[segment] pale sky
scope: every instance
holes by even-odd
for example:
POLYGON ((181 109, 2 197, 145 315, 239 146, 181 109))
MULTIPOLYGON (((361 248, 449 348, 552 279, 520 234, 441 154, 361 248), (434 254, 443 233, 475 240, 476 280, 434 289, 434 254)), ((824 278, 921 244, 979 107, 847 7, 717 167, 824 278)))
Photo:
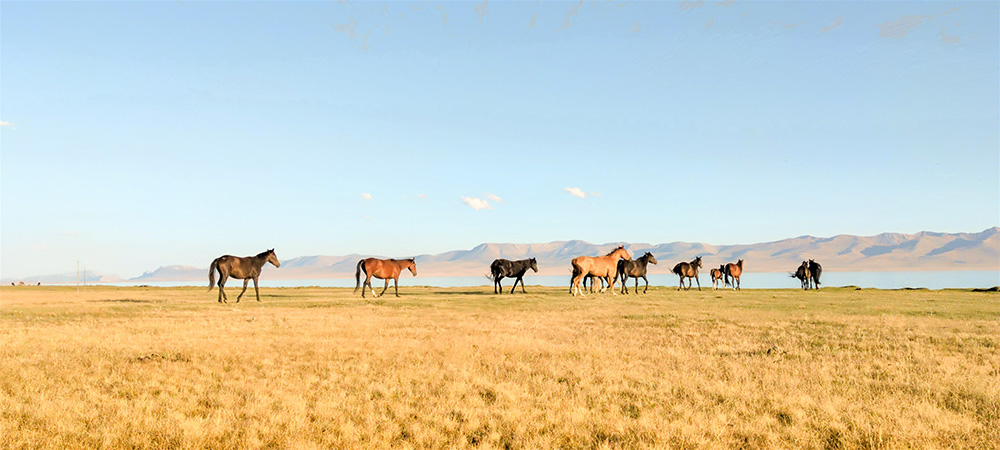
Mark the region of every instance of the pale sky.
POLYGON ((998 2, 622 2, 617 1, 557 2, 0 2, 0 275, 6 278, 73 272, 79 260, 95 272, 131 277, 170 263, 202 267, 221 254, 250 255, 274 247, 280 258, 357 253, 404 257, 472 247, 483 242, 543 242, 562 240, 747 244, 799 236, 923 231, 976 232, 1000 224, 1000 62, 998 2))

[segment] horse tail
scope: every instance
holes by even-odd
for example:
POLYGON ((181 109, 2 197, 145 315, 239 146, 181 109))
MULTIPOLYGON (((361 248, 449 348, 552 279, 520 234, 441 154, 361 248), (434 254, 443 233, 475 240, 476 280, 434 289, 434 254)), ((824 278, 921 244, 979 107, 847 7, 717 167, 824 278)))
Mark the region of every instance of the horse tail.
POLYGON ((210 264, 209 273, 209 283, 208 290, 211 291, 215 284, 215 274, 217 270, 220 257, 216 259, 210 264))
POLYGON ((360 286, 360 274, 362 270, 363 266, 365 260, 363 259, 358 262, 356 269, 356 286, 354 292, 356 293, 360 286))
POLYGON ((680 263, 676 264, 672 270, 672 271, 674 274, 681 275, 682 269, 682 264, 680 263))

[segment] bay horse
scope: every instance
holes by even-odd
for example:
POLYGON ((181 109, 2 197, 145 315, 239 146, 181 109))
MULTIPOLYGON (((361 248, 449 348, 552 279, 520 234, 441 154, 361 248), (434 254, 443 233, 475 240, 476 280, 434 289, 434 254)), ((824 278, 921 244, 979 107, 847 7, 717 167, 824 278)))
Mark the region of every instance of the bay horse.
MULTIPOLYGON (((573 268, 572 272, 573 276, 571 280, 571 293, 575 296, 578 292, 582 295, 586 295, 580 287, 580 281, 586 276, 591 275, 605 279, 608 285, 611 289, 612 294, 616 294, 614 287, 615 280, 617 277, 617 261, 622 258, 631 261, 631 257, 625 249, 623 245, 620 245, 604 256, 597 257, 581 256, 574 258, 571 262, 573 268)), ((600 291, 603 292, 604 288, 600 291)))
POLYGON ((815 285, 815 289, 819 289, 820 282, 820 278, 822 271, 822 266, 818 263, 811 259, 808 262, 809 266, 809 270, 811 274, 811 278, 815 285))
POLYGON ((726 286, 724 274, 725 269, 725 265, 720 265, 719 269, 714 268, 710 270, 710 274, 713 284, 713 290, 717 290, 717 285, 719 281, 723 281, 724 283, 723 289, 726 286))
POLYGON ((678 289, 679 291, 683 286, 684 277, 688 277, 688 289, 692 288, 690 283, 691 277, 697 281, 700 291, 700 281, 698 277, 698 269, 702 267, 702 261, 700 255, 690 262, 683 262, 679 263, 673 268, 673 272, 679 276, 680 280, 680 285, 678 289))
POLYGON ((796 278, 800 280, 801 285, 802 289, 806 290, 810 288, 810 280, 812 276, 809 267, 808 262, 804 261, 797 269, 795 273, 791 275, 792 278, 796 278))
POLYGON ((493 261, 490 267, 492 276, 494 281, 495 294, 502 294, 503 290, 500 281, 505 277, 515 278, 515 282, 512 288, 511 295, 520 281, 522 288, 522 292, 526 293, 524 286, 523 277, 529 268, 537 273, 538 272, 537 263, 535 258, 513 261, 505 259, 497 259, 493 261))
POLYGON ((354 291, 356 293, 360 286, 362 290, 362 297, 365 298, 364 286, 368 286, 376 298, 384 294, 388 287, 389 279, 393 279, 396 298, 399 297, 398 292, 398 279, 401 273, 404 269, 408 269, 414 277, 417 275, 415 262, 413 258, 401 260, 389 259, 365 258, 359 261, 356 270, 356 287, 354 291), (371 281, 372 277, 385 280, 385 285, 383 291, 379 294, 375 294, 371 281), (366 275, 364 285, 360 285, 360 275, 363 270, 366 275))
POLYGON ((623 285, 623 293, 628 294, 627 287, 627 281, 629 277, 635 278, 635 290, 638 295, 638 279, 641 277, 646 283, 643 293, 645 294, 648 290, 647 263, 657 264, 657 261, 651 253, 647 252, 644 255, 634 260, 619 260, 617 269, 623 285))
POLYGON ((723 273, 726 278, 726 283, 732 286, 734 290, 741 290, 740 283, 740 279, 742 271, 743 261, 741 258, 736 264, 729 263, 724 266, 723 273))
POLYGON ((276 267, 281 267, 273 248, 252 257, 240 257, 225 255, 213 260, 209 269, 209 292, 215 284, 215 273, 219 272, 219 279, 218 283, 219 293, 218 303, 227 303, 228 299, 224 291, 224 285, 229 277, 244 280, 243 289, 236 300, 237 304, 245 292, 250 278, 254 283, 256 301, 260 301, 258 285, 258 278, 265 263, 270 263, 276 267))

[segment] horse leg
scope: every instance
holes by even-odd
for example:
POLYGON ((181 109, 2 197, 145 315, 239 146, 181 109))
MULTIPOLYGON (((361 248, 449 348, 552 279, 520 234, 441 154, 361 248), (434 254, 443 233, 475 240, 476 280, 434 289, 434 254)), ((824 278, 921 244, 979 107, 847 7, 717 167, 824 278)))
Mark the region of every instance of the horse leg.
MULTIPOLYGON (((643 294, 645 294, 648 290, 648 280, 646 276, 647 275, 643 275, 643 278, 645 282, 645 286, 643 294)), ((635 289, 638 294, 638 278, 636 278, 636 284, 635 289)))
POLYGON ((395 295, 397 298, 399 297, 398 292, 398 278, 394 278, 393 281, 394 281, 394 285, 395 295))
POLYGON ((258 281, 257 277, 254 277, 253 280, 255 289, 256 299, 259 303, 260 301, 258 285, 258 281))
POLYGON ((697 275, 693 278, 696 280, 698 287, 699 292, 701 289, 700 284, 700 280, 698 276, 697 275))
POLYGON ((684 279, 683 275, 680 275, 679 278, 680 279, 678 291, 680 291, 683 287, 683 279, 684 279))
POLYGON ((219 289, 219 296, 218 301, 221 303, 227 303, 228 301, 227 297, 225 296, 224 289, 225 282, 229 275, 222 274, 220 270, 220 278, 217 284, 219 289))
MULTIPOLYGON (((362 286, 362 297, 365 298, 365 292, 364 287, 369 287, 370 289, 370 284, 371 276, 366 273, 366 277, 365 281, 362 286)), ((373 294, 374 296, 374 290, 373 292, 372 290, 373 294)))
POLYGON ((623 294, 627 294, 629 293, 627 289, 627 279, 628 279, 627 275, 623 275, 622 278, 622 287, 623 285, 622 292, 623 294))
POLYGON ((249 278, 245 279, 244 278, 244 282, 243 289, 239 295, 238 295, 236 303, 239 303, 242 296, 245 292, 247 288, 248 284, 250 280, 249 278))
POLYGON ((500 281, 501 277, 494 276, 494 289, 495 287, 494 293, 497 294, 502 294, 502 286, 500 285, 500 281))
POLYGON ((389 282, 389 278, 386 278, 385 281, 385 285, 383 290, 379 295, 380 298, 384 294, 387 289, 389 282))

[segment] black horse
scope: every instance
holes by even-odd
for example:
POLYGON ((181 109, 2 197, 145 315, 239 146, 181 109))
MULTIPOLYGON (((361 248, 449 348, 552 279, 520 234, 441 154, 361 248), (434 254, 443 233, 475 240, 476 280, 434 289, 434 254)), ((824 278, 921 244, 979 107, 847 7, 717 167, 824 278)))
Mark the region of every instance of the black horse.
POLYGON ((822 271, 822 266, 818 263, 811 259, 808 262, 809 271, 811 272, 811 279, 815 285, 815 289, 819 289, 820 282, 820 278, 822 271))
POLYGON ((647 263, 657 264, 657 261, 651 253, 647 252, 644 255, 631 261, 622 259, 618 261, 618 266, 617 270, 622 282, 624 294, 628 294, 627 287, 627 281, 629 277, 635 278, 635 290, 638 294, 638 279, 641 277, 646 283, 643 293, 648 292, 647 263))
POLYGON ((522 292, 526 293, 523 280, 524 275, 529 268, 538 273, 536 258, 512 261, 505 259, 497 259, 492 262, 491 267, 491 273, 493 278, 495 290, 495 294, 502 294, 502 286, 500 281, 505 277, 515 278, 515 282, 512 288, 511 295, 520 281, 522 288, 522 292))

